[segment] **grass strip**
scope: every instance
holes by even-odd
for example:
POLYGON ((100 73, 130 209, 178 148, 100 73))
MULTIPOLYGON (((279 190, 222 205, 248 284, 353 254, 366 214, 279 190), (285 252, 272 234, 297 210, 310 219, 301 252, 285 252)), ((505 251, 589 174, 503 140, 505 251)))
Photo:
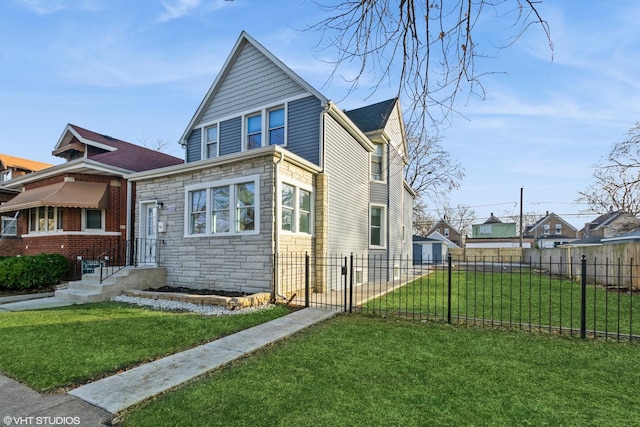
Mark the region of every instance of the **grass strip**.
POLYGON ((104 302, 51 309, 0 314, 0 372, 41 391, 50 391, 57 388, 71 386, 108 375, 133 366, 156 359, 273 319, 288 314, 288 310, 282 306, 240 314, 220 316, 205 316, 197 314, 156 311, 113 302, 104 302))

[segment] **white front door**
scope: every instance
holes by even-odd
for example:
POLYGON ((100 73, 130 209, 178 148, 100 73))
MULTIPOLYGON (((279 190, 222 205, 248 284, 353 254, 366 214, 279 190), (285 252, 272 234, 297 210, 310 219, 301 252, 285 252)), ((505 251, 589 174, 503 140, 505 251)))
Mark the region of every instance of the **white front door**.
POLYGON ((138 246, 139 258, 139 263, 147 265, 155 265, 157 253, 157 212, 158 210, 156 202, 141 203, 141 224, 140 228, 141 232, 141 238, 138 246))

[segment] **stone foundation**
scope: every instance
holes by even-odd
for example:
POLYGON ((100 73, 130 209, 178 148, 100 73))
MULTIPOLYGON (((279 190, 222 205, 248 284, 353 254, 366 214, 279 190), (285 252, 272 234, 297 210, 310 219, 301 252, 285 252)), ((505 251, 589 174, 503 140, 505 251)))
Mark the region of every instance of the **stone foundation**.
POLYGON ((216 305, 223 306, 230 309, 254 307, 264 305, 270 302, 271 293, 259 293, 243 297, 228 297, 213 295, 196 295, 183 293, 163 292, 146 291, 136 290, 129 290, 122 292, 125 296, 176 301, 191 303, 199 305, 216 305))

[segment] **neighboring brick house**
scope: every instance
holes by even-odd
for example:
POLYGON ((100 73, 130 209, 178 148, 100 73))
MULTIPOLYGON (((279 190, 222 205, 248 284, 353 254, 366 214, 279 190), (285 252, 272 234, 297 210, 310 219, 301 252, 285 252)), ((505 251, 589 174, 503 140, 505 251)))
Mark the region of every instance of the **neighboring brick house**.
POLYGON ((580 239, 594 237, 609 238, 633 231, 640 228, 640 220, 633 215, 623 210, 614 211, 612 207, 609 212, 598 217, 584 226, 579 232, 580 239))
POLYGON ((445 219, 441 219, 432 226, 426 234, 429 237, 433 232, 437 232, 441 235, 445 237, 453 243, 459 247, 463 247, 463 239, 461 233, 445 219))
POLYGON ((532 238, 536 240, 537 247, 542 248, 552 248, 562 244, 569 243, 578 239, 578 233, 576 228, 556 214, 547 212, 546 215, 541 218, 532 225, 527 226, 525 231, 524 236, 528 238, 532 238))
MULTIPOLYGON (((411 259, 412 248, 411 231, 414 194, 403 179, 407 150, 400 104, 396 99, 345 112, 307 83, 244 31, 182 135, 181 142, 185 149, 186 164, 127 175, 137 187, 136 218, 138 237, 157 238, 164 242, 161 260, 150 260, 166 267, 168 285, 256 292, 292 293, 290 287, 304 284, 300 277, 292 278, 274 266, 274 254, 309 254, 319 259, 329 254, 370 254, 388 268, 376 270, 375 274, 392 276, 398 272, 400 257, 411 259), (155 222, 156 226, 142 227, 155 222)), ((326 271, 315 271, 316 290, 336 289, 341 279, 326 271)), ((366 281, 374 271, 357 271, 355 281, 366 281)), ((298 274, 305 269, 299 264, 295 269, 298 274)))
POLYGON ((131 235, 130 224, 131 213, 129 197, 135 195, 135 188, 123 176, 132 172, 184 163, 181 159, 68 124, 55 147, 53 155, 66 159, 65 163, 15 178, 4 183, 5 188, 20 192, 0 206, 0 215, 10 215, 17 218, 15 238, 20 244, 16 246, 0 244, 0 255, 28 255, 42 253, 60 253, 72 259, 84 249, 105 247, 115 241, 123 241, 131 235))

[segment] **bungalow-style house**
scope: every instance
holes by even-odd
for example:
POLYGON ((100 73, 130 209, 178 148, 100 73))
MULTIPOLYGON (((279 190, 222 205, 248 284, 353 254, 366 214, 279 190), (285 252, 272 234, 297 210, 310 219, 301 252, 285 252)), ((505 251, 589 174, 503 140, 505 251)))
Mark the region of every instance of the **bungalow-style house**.
POLYGON ((33 172, 48 168, 52 166, 51 164, 30 160, 0 153, 0 186, 4 185, 4 183, 10 180, 27 174, 33 172))
MULTIPOLYGON (((520 246, 520 239, 517 233, 516 222, 505 223, 491 213, 490 217, 483 224, 472 224, 472 237, 465 242, 465 247, 470 248, 511 248, 520 246)), ((528 238, 522 240, 522 248, 531 248, 533 239, 528 238)))
POLYGON ((441 235, 445 237, 459 247, 463 246, 463 239, 461 233, 444 218, 434 224, 425 235, 429 236, 436 231, 441 235))
POLYGON ((65 128, 54 149, 53 155, 63 158, 67 162, 18 177, 4 183, 4 188, 18 193, 0 206, 0 216, 14 218, 14 245, 8 245, 4 242, 0 246, 0 256, 30 255, 44 252, 61 254, 73 260, 85 249, 98 250, 116 242, 124 241, 131 235, 130 220, 132 214, 129 197, 135 194, 135 186, 123 176, 134 172, 181 164, 181 159, 68 124, 65 128))
MULTIPOLYGON (((365 254, 377 258, 375 274, 392 276, 398 274, 400 258, 411 259, 412 247, 411 231, 414 194, 402 177, 407 158, 407 149, 400 103, 394 99, 345 112, 306 82, 248 34, 242 32, 225 63, 183 133, 181 143, 185 150, 186 164, 131 174, 126 177, 137 186, 137 200, 135 205, 136 237, 162 240, 162 258, 146 261, 166 267, 168 285, 252 292, 271 292, 279 296, 288 295, 304 283, 299 274, 304 271, 302 263, 287 271, 283 271, 284 254, 309 254, 319 267, 327 254, 365 254)), ((315 291, 339 288, 341 279, 317 266, 314 273, 315 291)), ((356 282, 366 281, 375 271, 366 268, 355 272, 356 282)))
POLYGON ((623 210, 614 211, 612 207, 609 212, 600 216, 588 223, 579 231, 579 238, 586 238, 596 236, 606 238, 612 237, 632 231, 640 228, 640 220, 633 215, 623 210))
POLYGON ((526 237, 535 239, 538 248, 551 248, 577 240, 577 229, 556 214, 547 212, 545 216, 541 218, 532 225, 527 226, 524 235, 526 237))

